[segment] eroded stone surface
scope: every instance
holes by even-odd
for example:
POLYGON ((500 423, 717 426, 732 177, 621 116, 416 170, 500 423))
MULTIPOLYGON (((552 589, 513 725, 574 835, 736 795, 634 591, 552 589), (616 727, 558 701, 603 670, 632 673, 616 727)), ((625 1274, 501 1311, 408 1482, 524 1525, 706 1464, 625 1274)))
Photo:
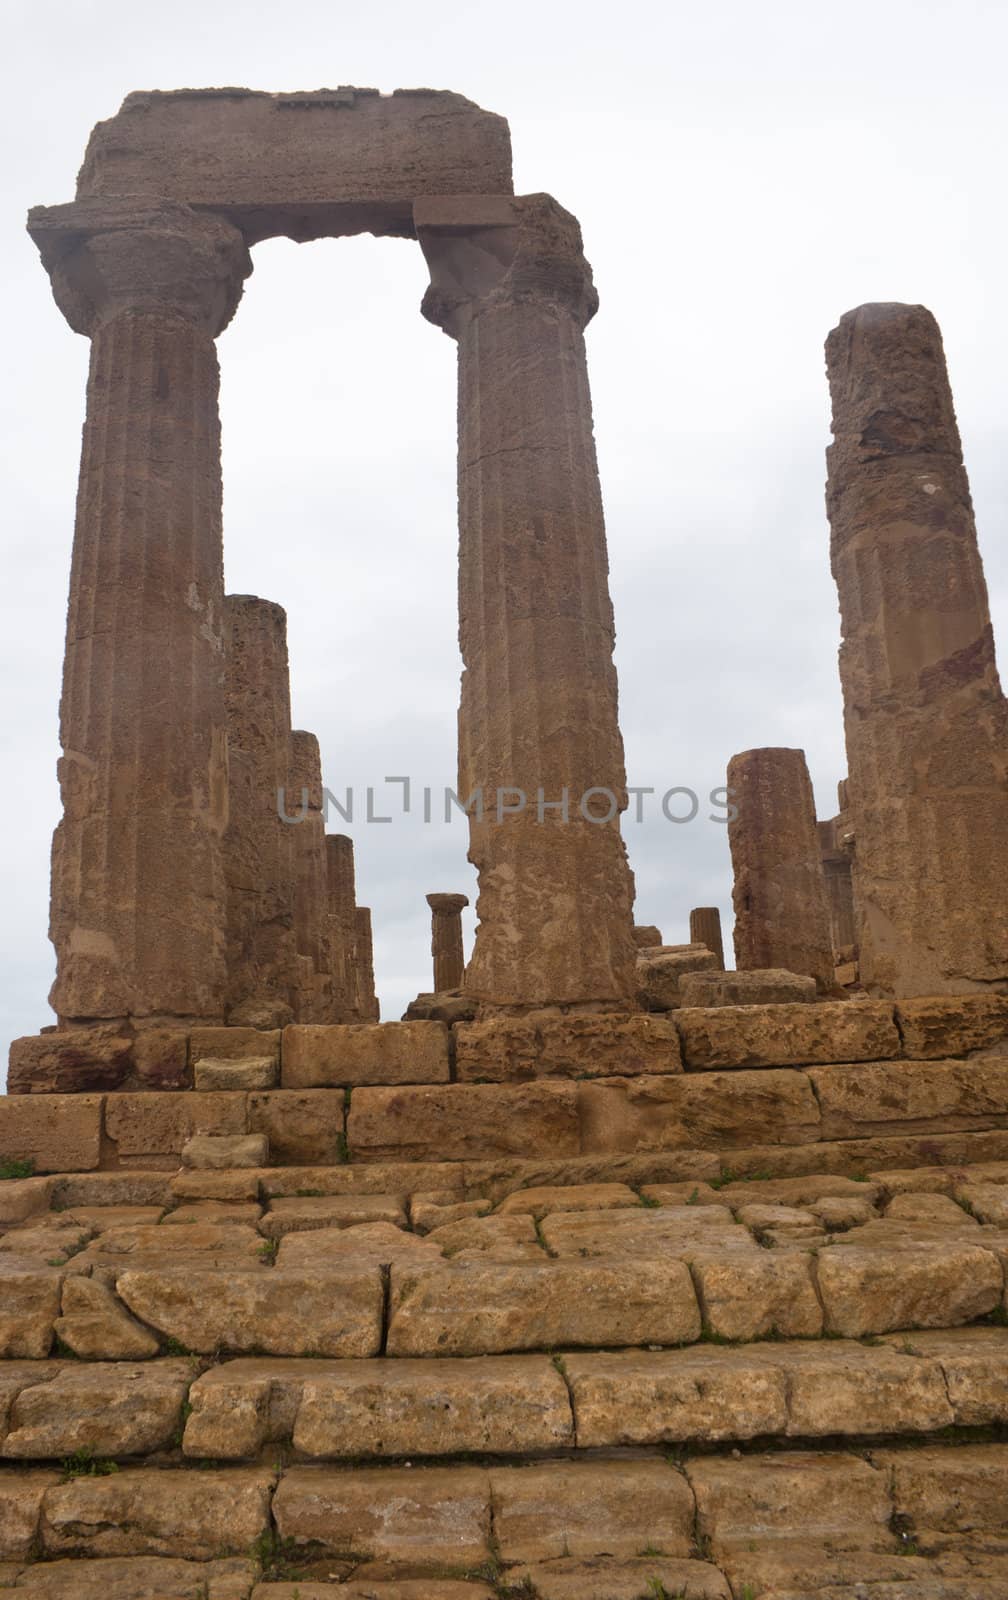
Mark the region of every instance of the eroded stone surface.
POLYGON ((709 1010, 682 1008, 675 1019, 682 1041, 684 1065, 689 1069, 704 1069, 799 1065, 834 1062, 880 1061, 900 1055, 900 1042, 891 1006, 883 1002, 839 1002, 814 1005, 797 1004, 754 1007, 719 1007, 709 1010))
POLYGON ((108 1476, 81 1476, 47 1490, 41 1524, 42 1549, 48 1557, 72 1554, 86 1556, 159 1555, 201 1560, 246 1553, 268 1526, 274 1476, 270 1470, 242 1468, 223 1469, 207 1474, 128 1468, 108 1476))
POLYGON ((666 1461, 629 1461, 565 1462, 490 1469, 490 1481, 494 1504, 494 1528, 504 1562, 541 1562, 565 1557, 582 1558, 605 1554, 616 1557, 634 1557, 646 1548, 661 1550, 667 1556, 688 1556, 692 1546, 694 1502, 685 1479, 666 1461))
POLYGON ((350 1150, 355 1159, 369 1160, 394 1157, 417 1160, 429 1155, 437 1159, 461 1160, 497 1154, 579 1154, 581 1149, 576 1085, 564 1083, 534 1083, 515 1085, 456 1085, 356 1089, 353 1094, 346 1128, 350 1150))
POLYGON ((364 1556, 404 1564, 421 1564, 438 1569, 472 1569, 488 1558, 490 1526, 489 1481, 486 1472, 477 1468, 439 1468, 342 1471, 313 1466, 294 1468, 285 1473, 273 1501, 278 1534, 293 1548, 320 1549, 333 1556, 364 1556))
POLYGON ((182 1407, 194 1372, 188 1360, 151 1361, 138 1366, 128 1363, 66 1364, 47 1380, 22 1389, 10 1407, 7 1435, 0 1444, 0 1455, 15 1459, 61 1458, 82 1450, 101 1456, 144 1455, 171 1445, 181 1423, 182 1407))
POLYGON ((442 1022, 404 1022, 396 1023, 324 1026, 293 1026, 283 1030, 282 1083, 285 1088, 441 1083, 449 1081, 448 1030, 442 1022))
POLYGON ((582 1016, 544 1011, 518 1017, 494 1017, 460 1025, 455 1030, 457 1071, 460 1081, 518 1081, 551 1076, 575 1078, 671 1073, 681 1070, 678 1032, 670 1020, 653 1016, 627 1016, 618 1013, 582 1016))

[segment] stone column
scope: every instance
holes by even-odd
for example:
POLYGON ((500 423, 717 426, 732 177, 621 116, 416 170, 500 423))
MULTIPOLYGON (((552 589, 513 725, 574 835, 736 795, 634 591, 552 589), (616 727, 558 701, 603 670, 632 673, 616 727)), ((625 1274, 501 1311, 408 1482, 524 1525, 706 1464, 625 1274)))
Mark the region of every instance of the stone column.
POLYGON ((720 970, 724 970, 723 942, 720 915, 718 907, 704 907, 691 910, 689 914, 690 942, 702 944, 716 956, 720 970))
POLYGON ((835 958, 841 960, 840 952, 847 952, 842 959, 851 960, 856 949, 856 932, 853 893, 851 855, 843 842, 846 819, 841 815, 818 824, 820 851, 830 919, 831 933, 835 958))
POLYGON ((322 788, 321 760, 317 737, 302 729, 291 733, 289 781, 285 810, 299 821, 289 824, 294 840, 294 931, 300 981, 295 1006, 297 1020, 305 1023, 330 1021, 332 994, 328 941, 328 878, 322 788))
POLYGON ((250 264, 243 237, 229 222, 179 205, 84 201, 32 211, 28 224, 52 279, 55 299, 74 329, 92 340, 73 554, 60 722, 62 819, 54 837, 50 934, 58 957, 51 1002, 63 1020, 124 1017, 220 1018, 225 1004, 225 889, 221 846, 227 815, 218 367, 214 340, 235 311, 250 264))
POLYGON ((330 967, 333 989, 333 1021, 344 1022, 364 1020, 358 1010, 356 900, 354 850, 352 838, 345 835, 325 835, 327 872, 330 967))
POLYGON ((814 977, 821 993, 833 987, 833 959, 827 903, 820 859, 813 794, 803 751, 783 748, 765 748, 737 754, 729 763, 727 780, 738 814, 727 826, 734 874, 733 900, 735 912, 734 944, 738 970, 777 968, 814 977))
POLYGON ((464 894, 432 893, 425 896, 432 913, 433 990, 437 994, 462 988, 465 966, 461 914, 470 901, 464 894))
POLYGON ((841 609, 840 670, 844 696, 851 807, 856 835, 854 879, 861 981, 870 992, 904 997, 1008 985, 1008 709, 998 678, 985 582, 939 328, 923 306, 866 305, 844 316, 826 345, 835 441, 828 451, 827 505, 832 529, 831 556, 841 609))
POLYGON ((380 1017, 380 1010, 375 990, 371 910, 360 906, 355 912, 356 938, 356 979, 357 1009, 361 1020, 367 1022, 378 1022, 380 1017))
MULTIPOLYGON (((253 596, 225 596, 226 694, 229 773, 229 821, 223 842, 227 893, 228 1021, 278 1027, 293 1019, 292 1000, 297 981, 294 923, 294 829, 280 819, 277 793, 287 787, 291 730, 286 614, 280 606, 253 596)), ((288 805, 296 812, 299 799, 292 797, 288 805)))
POLYGON ((478 925, 465 990, 487 1008, 562 1004, 632 1008, 634 1003, 633 883, 618 825, 626 798, 613 652, 614 630, 583 332, 598 303, 576 221, 547 196, 427 200, 415 205, 416 228, 432 273, 423 313, 459 343, 460 641, 464 664, 459 722, 459 793, 463 800, 482 795, 483 816, 471 805, 469 858, 479 870, 478 925))

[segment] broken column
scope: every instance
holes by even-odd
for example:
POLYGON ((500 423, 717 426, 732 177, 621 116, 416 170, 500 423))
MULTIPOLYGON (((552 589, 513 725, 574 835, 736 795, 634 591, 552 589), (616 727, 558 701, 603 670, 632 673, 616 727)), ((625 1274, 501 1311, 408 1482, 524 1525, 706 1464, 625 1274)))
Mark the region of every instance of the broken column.
POLYGON ((689 929, 691 942, 703 945, 717 957, 719 970, 724 971, 723 943, 720 914, 718 907, 702 907, 691 910, 689 914, 689 929))
POLYGON ((458 342, 459 358, 460 641, 464 663, 459 728, 459 794, 470 806, 470 859, 479 869, 477 940, 465 976, 466 991, 487 1007, 531 1007, 554 1003, 633 1007, 636 954, 632 934, 633 884, 618 823, 626 802, 623 750, 619 730, 604 522, 594 444, 583 332, 598 303, 576 221, 547 196, 422 200, 415 205, 416 230, 432 273, 423 313, 458 342))
POLYGON ((296 1020, 306 1023, 330 1021, 333 997, 328 944, 328 886, 320 752, 317 737, 303 730, 295 730, 290 737, 289 785, 284 808, 293 820, 288 823, 293 836, 294 876, 294 926, 297 957, 298 983, 295 1004, 296 1020))
POLYGON ((432 893, 425 896, 432 913, 433 988, 436 994, 461 989, 465 966, 461 912, 470 903, 466 894, 432 893))
POLYGON ((838 803, 840 808, 836 817, 818 823, 820 853, 827 896, 835 962, 849 964, 857 958, 857 937, 852 878, 853 824, 848 812, 848 782, 843 779, 838 785, 838 803))
POLYGON ((229 1022, 276 1027, 293 1020, 292 1002, 297 985, 296 948, 294 925, 294 866, 295 830, 280 819, 277 795, 287 787, 291 729, 286 614, 280 606, 253 596, 225 596, 226 681, 229 783, 229 817, 223 845, 227 898, 227 1015, 229 1022))
POLYGON ((61 714, 60 780, 63 815, 54 837, 50 934, 58 957, 51 1002, 62 1019, 224 1016, 226 904, 221 842, 228 814, 223 667, 223 598, 218 367, 214 340, 232 317, 251 264, 242 235, 225 220, 181 205, 98 200, 32 211, 29 226, 52 280, 55 299, 73 328, 92 340, 71 577, 61 714))
POLYGON ((374 1022, 380 1020, 380 1007, 376 996, 373 954, 373 945, 371 912, 369 908, 358 907, 355 912, 356 946, 355 970, 356 974, 356 1006, 360 1020, 374 1022))
POLYGON ((738 814, 727 824, 734 875, 733 900, 735 912, 734 942, 738 970, 777 968, 814 977, 821 993, 833 986, 833 958, 826 897, 820 860, 813 794, 803 751, 784 748, 764 748, 737 754, 729 762, 727 782, 738 814))
POLYGON ((1008 710, 997 673, 987 594, 940 333, 933 316, 920 305, 865 305, 843 316, 826 345, 833 412, 827 495, 833 572, 839 592, 842 632, 840 656, 851 803, 856 825, 854 880, 861 982, 870 992, 906 996, 963 991, 1008 983, 1008 710))

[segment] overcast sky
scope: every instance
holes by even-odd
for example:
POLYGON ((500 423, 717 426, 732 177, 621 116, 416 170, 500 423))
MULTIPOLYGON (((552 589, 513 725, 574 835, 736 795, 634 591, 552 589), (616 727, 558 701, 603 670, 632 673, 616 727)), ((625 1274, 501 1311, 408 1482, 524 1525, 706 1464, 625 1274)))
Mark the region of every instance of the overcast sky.
MULTIPOLYGON (((223 84, 286 91, 340 85, 452 88, 511 121, 517 192, 549 191, 580 218, 602 305, 587 334, 617 622, 622 724, 631 784, 711 790, 734 751, 778 743, 806 749, 821 817, 831 816, 845 766, 837 669, 838 619, 822 496, 829 413, 821 344, 842 311, 868 299, 924 302, 942 323, 997 629, 1008 634, 1008 475, 1004 394, 1008 331, 1004 184, 1007 12, 997 0, 681 3, 512 1, 503 5, 227 0, 7 0, 0 193, 7 381, 1 395, 5 523, 2 658, 4 752, 0 1015, 7 1039, 47 1024, 53 952, 46 938, 50 833, 57 818, 57 712, 87 347, 64 323, 22 222, 29 204, 70 201, 89 130, 132 90, 223 84)), ((319 734, 327 786, 363 790, 396 773, 442 788, 454 782, 459 663, 456 639, 455 345, 418 315, 427 273, 415 243, 364 239, 260 245, 238 316, 222 338, 226 586, 279 601, 288 609, 295 723, 319 734)), ((428 890, 475 890, 461 818, 453 827, 355 824, 359 901, 373 906, 378 986, 386 1019, 430 983, 428 890)), ((684 941, 690 906, 718 902, 729 918, 731 868, 722 824, 670 825, 653 800, 647 822, 625 828, 638 888, 637 917, 684 941)))

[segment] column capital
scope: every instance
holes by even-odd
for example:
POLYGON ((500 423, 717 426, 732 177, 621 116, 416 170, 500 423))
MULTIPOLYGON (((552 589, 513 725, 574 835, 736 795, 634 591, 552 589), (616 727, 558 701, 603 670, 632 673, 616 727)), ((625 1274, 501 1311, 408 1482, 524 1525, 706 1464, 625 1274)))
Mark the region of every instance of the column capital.
POLYGON ((563 306, 583 328, 597 310, 598 300, 589 264, 584 257, 579 222, 547 194, 523 196, 469 196, 429 197, 414 203, 414 225, 431 273, 431 283, 422 301, 422 315, 457 339, 465 325, 484 310, 504 304, 543 303, 563 306))
POLYGON ((81 200, 64 206, 33 208, 27 226, 49 274, 56 302, 74 331, 90 336, 124 311, 179 316, 216 338, 234 314, 252 264, 242 232, 220 216, 167 201, 151 205, 132 201, 81 200))
POLYGON ((470 902, 466 895, 459 893, 431 893, 426 896, 427 904, 435 914, 451 915, 460 913, 470 902))

